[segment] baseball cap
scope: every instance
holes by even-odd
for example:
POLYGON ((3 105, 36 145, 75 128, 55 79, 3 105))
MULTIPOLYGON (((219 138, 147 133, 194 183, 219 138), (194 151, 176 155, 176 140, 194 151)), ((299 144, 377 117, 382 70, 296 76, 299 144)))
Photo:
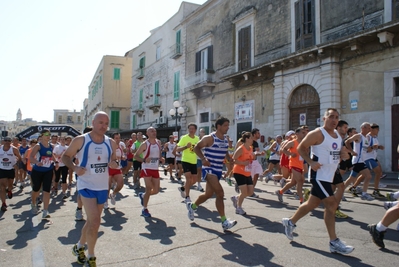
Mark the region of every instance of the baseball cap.
POLYGON ((276 139, 278 138, 282 138, 282 136, 280 135, 278 135, 277 134, 276 139))
POLYGON ((287 132, 286 135, 286 136, 290 136, 294 134, 295 134, 295 132, 291 130, 287 132))
POLYGON ((3 140, 6 141, 12 141, 11 137, 7 136, 6 138, 5 136, 3 140))

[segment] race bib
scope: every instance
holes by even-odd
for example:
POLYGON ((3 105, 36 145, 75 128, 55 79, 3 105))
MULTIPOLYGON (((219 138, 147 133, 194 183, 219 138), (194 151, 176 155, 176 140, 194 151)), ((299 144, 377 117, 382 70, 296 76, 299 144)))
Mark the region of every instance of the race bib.
POLYGON ((247 172, 251 172, 252 168, 252 164, 247 164, 249 165, 245 166, 244 170, 247 172))
POLYGON ((100 163, 96 164, 90 164, 90 168, 89 170, 90 174, 101 174, 107 172, 107 170, 108 164, 106 163, 100 163))
POLYGON ((41 166, 44 167, 49 168, 53 162, 52 157, 50 157, 42 156, 40 160, 40 161, 43 165, 41 166))
POLYGON ((159 164, 159 158, 150 158, 150 162, 146 164, 148 164, 148 167, 153 168, 158 168, 159 164))
POLYGON ((4 158, 2 162, 1 160, 1 166, 5 168, 12 166, 11 165, 11 161, 10 161, 6 158, 4 158))
POLYGON ((332 164, 338 164, 340 160, 340 151, 330 151, 329 163, 332 164))

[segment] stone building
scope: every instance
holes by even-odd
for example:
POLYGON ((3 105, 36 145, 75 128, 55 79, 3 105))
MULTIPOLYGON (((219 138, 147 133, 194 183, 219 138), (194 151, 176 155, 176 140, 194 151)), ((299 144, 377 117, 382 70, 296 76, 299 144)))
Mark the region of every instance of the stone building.
POLYGON ((182 21, 181 25, 185 29, 184 80, 185 84, 181 100, 188 108, 185 121, 193 121, 210 130, 216 118, 220 115, 230 118, 230 137, 238 138, 240 132, 257 127, 263 136, 273 136, 305 124, 313 129, 322 124, 321 117, 327 107, 334 107, 340 111, 342 118, 358 129, 363 121, 375 122, 380 125, 380 143, 385 145, 385 149, 378 152, 378 157, 385 171, 398 171, 398 160, 396 148, 399 142, 399 48, 399 0, 376 1, 372 0, 287 0, 283 1, 263 0, 209 0, 182 21))
POLYGON ((82 124, 83 120, 82 115, 82 109, 81 111, 62 109, 54 109, 54 118, 53 123, 56 124, 65 124, 70 126, 74 128, 80 132, 82 132, 82 124))

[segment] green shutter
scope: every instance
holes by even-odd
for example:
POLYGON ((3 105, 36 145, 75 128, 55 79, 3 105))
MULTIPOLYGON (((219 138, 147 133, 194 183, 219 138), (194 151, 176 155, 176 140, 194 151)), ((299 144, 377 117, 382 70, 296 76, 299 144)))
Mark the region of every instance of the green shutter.
POLYGON ((154 104, 159 104, 159 96, 158 98, 159 90, 159 81, 157 81, 155 82, 154 91, 154 104))
POLYGON ((139 68, 141 69, 145 67, 145 57, 142 57, 140 60, 139 64, 139 68))
POLYGON ((119 129, 120 115, 120 111, 111 111, 111 124, 110 128, 113 129, 119 129))
POLYGON ((114 78, 112 79, 116 80, 120 80, 120 68, 114 68, 114 78))
POLYGON ((139 96, 139 109, 142 109, 143 105, 143 89, 140 89, 139 96))
POLYGON ((132 129, 135 129, 136 127, 136 115, 133 115, 132 118, 132 129))
POLYGON ((178 100, 179 99, 180 83, 180 73, 179 71, 174 73, 174 100, 178 100))
POLYGON ((181 53, 181 30, 180 30, 176 32, 176 52, 177 54, 181 53))

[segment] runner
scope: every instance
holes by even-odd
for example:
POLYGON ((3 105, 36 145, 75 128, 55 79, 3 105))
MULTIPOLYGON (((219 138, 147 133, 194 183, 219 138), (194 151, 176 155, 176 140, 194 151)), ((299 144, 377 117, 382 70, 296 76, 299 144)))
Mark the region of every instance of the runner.
MULTIPOLYGON (((202 163, 201 159, 197 157, 197 190, 201 192, 204 192, 204 190, 201 185, 202 177, 202 163)), ((202 128, 200 128, 199 133, 199 140, 201 140, 205 135, 206 134, 204 129, 202 128)))
POLYGON ((55 145, 54 149, 53 150, 53 154, 57 162, 58 161, 59 162, 58 166, 59 166, 57 170, 55 170, 55 176, 54 187, 57 188, 61 177, 62 198, 64 202, 68 197, 66 192, 68 187, 67 182, 68 171, 68 167, 62 162, 62 156, 63 154, 66 150, 68 146, 66 146, 65 137, 60 137, 59 142, 60 140, 59 144, 55 145))
POLYGON ((25 179, 27 175, 27 168, 24 154, 25 154, 29 147, 27 144, 27 142, 26 138, 22 138, 21 143, 21 144, 19 147, 19 152, 21 156, 21 160, 19 161, 18 162, 18 170, 19 168, 18 176, 20 184, 20 188, 22 191, 23 187, 24 189, 25 179))
POLYGON ((293 240, 293 232, 298 221, 312 210, 318 207, 321 201, 324 205, 324 219, 330 239, 329 245, 331 253, 349 254, 355 249, 351 246, 348 246, 337 238, 335 230, 335 212, 338 204, 332 190, 332 183, 334 179, 334 175, 337 169, 340 157, 342 139, 335 129, 338 122, 339 114, 337 110, 333 108, 328 108, 323 117, 324 125, 310 132, 302 141, 298 147, 298 154, 307 162, 311 168, 310 175, 312 185, 311 194, 308 201, 302 204, 291 218, 283 218, 282 222, 285 228, 285 234, 289 240, 293 240), (311 157, 309 157, 309 148, 311 148, 311 157))
POLYGON ((184 171, 183 170, 181 159, 182 159, 182 152, 177 152, 177 144, 174 148, 173 153, 175 156, 177 168, 175 176, 177 178, 177 182, 180 184, 182 184, 183 183, 181 178, 184 171))
POLYGON ((1 211, 7 211, 6 196, 6 188, 9 184, 9 180, 13 181, 15 177, 15 173, 14 166, 21 157, 17 148, 11 145, 11 137, 4 137, 3 142, 4 140, 4 145, 0 147, 0 198, 2 202, 1 211))
POLYGON ((295 130, 296 139, 294 139, 285 144, 282 148, 282 152, 288 156, 289 156, 289 167, 291 175, 291 181, 285 184, 283 188, 280 190, 275 191, 279 201, 283 203, 283 196, 284 192, 288 190, 292 187, 296 185, 297 193, 301 205, 304 201, 302 189, 304 182, 304 178, 302 174, 303 172, 303 163, 304 161, 302 156, 298 154, 297 148, 299 144, 303 139, 306 135, 306 131, 301 127, 300 127, 295 130))
POLYGON ((100 225, 103 206, 107 198, 108 190, 108 167, 117 168, 116 156, 115 152, 118 145, 112 139, 108 138, 105 134, 109 125, 109 118, 106 113, 100 111, 95 114, 92 123, 93 128, 91 132, 76 137, 65 152, 62 158, 67 167, 73 169, 78 176, 77 184, 85 210, 87 217, 86 222, 82 229, 80 240, 74 246, 72 250, 73 254, 77 256, 77 262, 81 264, 87 263, 90 266, 96 266, 96 259, 94 251, 96 242, 98 237, 98 230, 100 225), (72 160, 76 156, 79 161, 79 165, 75 165, 72 160), (84 246, 87 242, 88 256, 86 259, 84 246))
POLYGON ((197 179, 197 157, 194 151, 194 147, 199 141, 199 137, 194 134, 197 130, 197 125, 191 122, 188 126, 188 134, 182 136, 178 144, 177 152, 182 152, 182 164, 186 181, 184 185, 178 188, 181 194, 182 198, 184 198, 186 203, 191 202, 189 195, 191 186, 194 185, 197 179))
MULTIPOLYGON (((68 189, 71 189, 73 182, 74 182, 73 177, 73 170, 68 169, 68 189)), ((65 137, 65 145, 68 146, 69 146, 73 138, 71 137, 73 136, 68 135, 66 136, 65 137)))
POLYGON ((54 165, 58 168, 59 163, 55 158, 53 154, 53 149, 49 142, 51 134, 49 130, 45 129, 40 132, 41 141, 33 147, 29 157, 30 162, 33 164, 31 177, 32 181, 31 211, 34 215, 39 213, 37 203, 37 199, 40 193, 40 189, 42 188, 43 202, 43 208, 42 219, 46 219, 50 217, 48 210, 52 180, 54 172, 54 165))
POLYGON ((278 168, 278 173, 281 173, 280 164, 280 150, 282 142, 282 138, 281 134, 276 136, 276 141, 274 141, 271 145, 269 149, 271 151, 270 156, 268 160, 268 169, 266 169, 262 174, 267 176, 266 181, 267 184, 269 180, 273 180, 273 176, 272 172, 274 168, 278 168))
MULTIPOLYGON (((108 194, 112 205, 116 205, 116 195, 119 193, 123 186, 123 177, 120 163, 123 155, 123 147, 120 146, 121 140, 120 133, 117 132, 112 134, 112 138, 115 142, 117 145, 116 152, 115 150, 116 156, 116 160, 118 164, 118 168, 113 168, 109 167, 108 171, 109 175, 109 181, 108 194), (113 190, 111 194, 110 192, 111 187, 113 190)), ((104 204, 104 209, 108 209, 108 197, 107 200, 104 204)))
POLYGON ((139 197, 143 208, 142 211, 142 216, 147 217, 152 217, 147 208, 150 196, 158 194, 160 189, 159 162, 161 161, 163 165, 165 160, 160 153, 162 153, 161 142, 156 137, 156 129, 152 127, 149 127, 146 132, 148 137, 148 139, 142 143, 135 154, 134 159, 137 161, 142 163, 142 167, 140 175, 144 180, 145 184, 145 193, 140 192, 139 197), (139 155, 145 155, 142 157, 139 155))
POLYGON ((255 157, 252 150, 253 138, 250 132, 245 132, 239 141, 243 144, 239 147, 237 149, 233 155, 234 164, 233 171, 233 175, 240 190, 239 196, 232 196, 231 199, 236 210, 236 214, 245 215, 246 213, 242 208, 242 204, 245 198, 252 195, 254 190, 253 183, 251 176, 251 164, 255 157))
MULTIPOLYGON (((141 168, 142 163, 139 161, 134 158, 136 157, 134 157, 138 149, 143 141, 143 136, 142 132, 138 132, 136 135, 137 139, 133 144, 131 148, 131 150, 134 156, 133 157, 133 189, 138 189, 141 187, 140 182, 140 174, 142 167, 141 168)), ((137 155, 142 158, 144 156, 142 155, 137 155)))
POLYGON ((164 150, 166 153, 166 162, 168 165, 169 166, 165 169, 164 170, 165 173, 163 174, 167 175, 167 171, 169 171, 170 177, 170 181, 174 181, 173 173, 173 169, 175 169, 175 156, 173 153, 174 148, 176 147, 176 143, 174 141, 174 137, 175 136, 171 135, 169 137, 169 142, 166 142, 164 145, 164 150))
MULTIPOLYGON (((136 142, 137 138, 136 132, 131 134, 131 138, 128 142, 127 147, 127 164, 123 171, 124 174, 127 179, 127 183, 128 181, 128 173, 133 165, 133 159, 134 155, 132 152, 132 147, 135 142, 136 142)), ((134 177, 134 173, 133 176, 133 185, 135 184, 134 177)))
POLYGON ((216 198, 215 202, 216 208, 221 218, 223 231, 225 231, 231 228, 238 223, 234 220, 227 219, 225 215, 224 202, 224 193, 223 188, 220 183, 220 180, 222 176, 223 162, 226 156, 231 163, 233 163, 233 159, 229 155, 227 151, 228 143, 226 136, 225 136, 229 128, 229 119, 220 116, 215 122, 216 132, 214 132, 209 135, 204 136, 195 147, 194 150, 198 157, 202 160, 203 166, 202 170, 204 179, 207 181, 205 192, 200 195, 194 203, 188 202, 186 204, 188 211, 188 217, 192 222, 194 219, 194 213, 198 206, 210 198, 215 194, 216 198), (204 154, 202 153, 202 149, 204 150, 204 154))

